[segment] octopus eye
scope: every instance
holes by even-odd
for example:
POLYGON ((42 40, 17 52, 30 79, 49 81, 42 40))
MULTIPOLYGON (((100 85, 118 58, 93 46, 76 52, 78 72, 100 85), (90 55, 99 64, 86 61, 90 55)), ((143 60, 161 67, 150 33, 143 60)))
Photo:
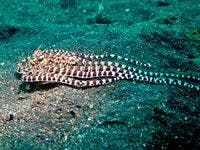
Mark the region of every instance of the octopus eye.
POLYGON ((24 63, 26 62, 26 59, 22 59, 21 62, 24 63))
POLYGON ((40 56, 38 56, 37 59, 39 61, 43 61, 44 60, 44 56, 42 55, 40 56))

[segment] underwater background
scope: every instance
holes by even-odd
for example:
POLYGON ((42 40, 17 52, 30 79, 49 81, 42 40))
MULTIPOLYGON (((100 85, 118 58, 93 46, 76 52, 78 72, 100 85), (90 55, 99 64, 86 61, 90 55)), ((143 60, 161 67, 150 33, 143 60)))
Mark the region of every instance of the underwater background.
POLYGON ((70 150, 81 149, 85 150, 102 149, 187 149, 195 150, 200 148, 200 96, 198 91, 193 91, 186 88, 164 85, 157 85, 142 83, 134 83, 126 81, 120 81, 109 85, 92 88, 80 89, 62 85, 51 88, 28 90, 22 90, 22 82, 15 75, 16 64, 22 59, 32 54, 39 47, 43 49, 62 49, 78 53, 108 54, 114 54, 151 64, 149 71, 187 74, 200 76, 200 1, 196 0, 83 0, 0 0, 0 150, 19 149, 27 150, 31 149, 44 150, 70 150))

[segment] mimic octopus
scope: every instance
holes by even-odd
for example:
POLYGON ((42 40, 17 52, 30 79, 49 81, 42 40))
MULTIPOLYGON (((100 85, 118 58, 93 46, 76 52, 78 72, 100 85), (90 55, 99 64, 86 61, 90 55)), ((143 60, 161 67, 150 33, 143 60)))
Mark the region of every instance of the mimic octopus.
POLYGON ((166 73, 160 73, 148 71, 144 71, 137 68, 146 68, 152 66, 148 63, 142 63, 128 58, 124 58, 120 56, 111 54, 101 55, 75 53, 63 50, 43 50, 37 49, 32 56, 26 58, 22 60, 17 64, 17 68, 16 72, 20 74, 22 81, 30 83, 31 82, 37 82, 42 84, 51 83, 61 83, 75 87, 80 87, 80 88, 97 86, 109 84, 119 80, 128 80, 134 82, 145 82, 149 83, 158 84, 180 86, 195 90, 200 91, 200 84, 199 86, 200 77, 182 75, 178 74, 166 73), (112 61, 107 60, 114 60, 123 62, 123 63, 119 63, 112 61), (124 63, 125 63, 130 65, 125 65, 124 63))

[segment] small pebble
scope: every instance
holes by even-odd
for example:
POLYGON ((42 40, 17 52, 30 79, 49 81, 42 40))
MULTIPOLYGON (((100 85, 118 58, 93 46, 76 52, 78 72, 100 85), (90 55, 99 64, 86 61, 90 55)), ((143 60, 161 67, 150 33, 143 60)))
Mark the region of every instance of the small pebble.
POLYGON ((125 12, 129 12, 131 10, 129 9, 125 9, 125 12))

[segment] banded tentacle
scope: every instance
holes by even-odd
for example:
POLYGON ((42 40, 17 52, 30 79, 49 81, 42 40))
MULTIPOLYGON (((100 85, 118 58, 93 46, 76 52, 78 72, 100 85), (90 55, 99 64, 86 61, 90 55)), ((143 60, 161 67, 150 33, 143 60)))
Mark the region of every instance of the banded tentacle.
MULTIPOLYGON (((114 63, 114 66, 119 67, 121 67, 128 70, 132 72, 138 72, 136 73, 141 74, 147 76, 161 77, 168 78, 176 78, 192 80, 196 81, 200 81, 200 77, 193 76, 189 75, 180 74, 166 73, 150 72, 144 71, 137 69, 134 67, 132 67, 117 63, 114 63)), ((151 64, 147 63, 147 64, 127 58, 124 58, 120 56, 111 54, 103 55, 84 54, 80 54, 81 56, 82 57, 86 59, 89 58, 92 60, 93 59, 98 60, 99 58, 103 59, 116 58, 119 60, 124 60, 124 61, 133 63, 134 65, 147 67, 151 67, 151 64)), ((105 64, 107 63, 105 62, 104 62, 105 64)), ((111 62, 106 62, 109 63, 111 62)))
POLYGON ((23 75, 22 79, 26 82, 51 82, 62 83, 78 87, 87 87, 102 85, 111 83, 118 80, 126 80, 143 82, 159 84, 165 84, 172 85, 181 86, 193 89, 200 90, 199 82, 200 78, 182 75, 178 75, 165 73, 159 73, 141 70, 137 68, 114 62, 104 60, 109 59, 116 59, 122 61, 131 63, 136 66, 145 67, 150 66, 147 64, 145 64, 115 55, 103 55, 81 54, 73 53, 65 51, 59 50, 47 50, 45 51, 37 50, 32 56, 27 58, 24 62, 19 63, 18 67, 18 72, 23 75))
POLYGON ((95 65, 94 65, 90 64, 92 65, 80 66, 70 66, 54 67, 50 67, 48 68, 48 72, 54 73, 57 74, 61 74, 70 77, 74 77, 83 79, 94 78, 113 78, 118 77, 121 79, 128 77, 128 71, 119 67, 112 66, 103 64, 95 65))
POLYGON ((146 72, 142 73, 142 71, 140 70, 138 71, 134 68, 127 70, 128 68, 117 63, 107 62, 99 62, 96 67, 95 64, 94 64, 90 66, 78 67, 80 66, 73 66, 67 69, 61 69, 59 72, 58 68, 53 70, 52 71, 52 72, 60 74, 63 74, 68 77, 73 77, 82 79, 101 78, 118 78, 118 80, 120 80, 124 79, 136 81, 147 82, 158 84, 166 84, 171 85, 182 86, 194 89, 199 90, 199 86, 194 85, 185 81, 183 81, 176 79, 160 77, 156 74, 158 73, 146 72), (129 71, 131 70, 135 70, 133 72, 129 71), (151 76, 148 76, 148 74, 151 74, 151 76))
POLYGON ((168 78, 173 78, 190 80, 198 82, 200 81, 200 78, 195 76, 180 74, 166 73, 158 72, 144 71, 140 70, 136 70, 136 68, 126 66, 125 68, 130 71, 133 71, 143 75, 150 76, 158 77, 159 79, 159 77, 168 78))
POLYGON ((200 86, 196 84, 199 84, 200 78, 193 76, 188 76, 182 75, 176 74, 178 75, 166 73, 161 73, 153 72, 143 71, 139 69, 137 69, 133 67, 128 66, 115 63, 115 66, 119 67, 123 67, 122 68, 129 71, 129 74, 138 74, 139 77, 143 77, 145 80, 143 81, 159 84, 172 85, 177 86, 181 86, 192 89, 199 90, 200 90, 200 86), (187 79, 196 81, 198 82, 194 83, 186 81, 180 80, 183 79, 187 79))
POLYGON ((108 59, 115 59, 126 62, 130 63, 137 66, 147 67, 151 67, 151 64, 149 63, 143 63, 139 61, 131 59, 117 55, 113 54, 97 55, 89 54, 85 54, 81 53, 83 54, 78 54, 79 57, 81 57, 85 59, 93 60, 108 59))
MULTIPOLYGON (((29 75, 24 75, 22 76, 22 80, 25 82, 34 82, 51 83, 61 83, 76 87, 87 87, 104 85, 112 83, 118 80, 121 80, 125 78, 122 77, 116 77, 108 78, 110 77, 94 78, 88 78, 85 80, 84 80, 81 78, 77 78, 66 76, 66 75, 64 76, 60 74, 50 73, 44 73, 39 72, 29 75)), ((130 76, 125 79, 131 79, 133 81, 145 81, 154 82, 158 81, 154 78, 152 76, 151 78, 139 76, 140 75, 134 74, 135 75, 131 74, 133 75, 128 75, 130 76)))
MULTIPOLYGON (((200 79, 199 77, 192 76, 188 76, 181 74, 164 73, 151 72, 147 71, 143 71, 140 69, 134 68, 136 67, 131 67, 126 65, 113 62, 107 62, 101 61, 100 63, 99 61, 99 66, 103 66, 112 69, 109 71, 115 71, 129 74, 132 73, 136 73, 141 76, 153 77, 165 79, 167 80, 168 79, 170 80, 169 83, 166 80, 166 83, 170 84, 174 85, 177 83, 173 83, 172 80, 175 80, 175 82, 179 81, 177 82, 184 84, 180 79, 186 79, 191 80, 197 83, 199 83, 200 79)), ((188 84, 186 85, 191 85, 191 87, 193 87, 191 83, 187 83, 186 81, 184 82, 188 84)))
MULTIPOLYGON (((51 56, 73 56, 82 58, 88 60, 86 59, 94 60, 98 60, 99 63, 99 59, 104 59, 115 58, 119 60, 122 60, 133 63, 134 64, 140 66, 148 67, 152 66, 148 63, 147 64, 136 61, 132 59, 126 58, 121 57, 121 56, 110 54, 102 55, 84 54, 73 53, 68 51, 60 50, 47 50, 45 51, 41 51, 41 54, 39 55, 44 55, 48 57, 51 56)), ((127 69, 130 71, 137 71, 139 73, 144 73, 142 74, 150 76, 163 77, 176 78, 193 80, 200 81, 200 77, 197 77, 188 75, 180 74, 166 73, 148 72, 143 71, 139 70, 136 70, 136 69, 132 67, 128 67, 126 66, 126 70, 127 69)), ((117 66, 117 63, 115 63, 115 66, 117 66)), ((125 66, 125 65, 121 65, 121 66, 125 66)), ((105 61, 104 63, 106 63, 105 61)), ((119 63, 118 65, 120 65, 119 63)))
MULTIPOLYGON (((144 71, 140 69, 134 68, 136 67, 131 67, 126 65, 117 63, 107 62, 108 63, 109 63, 116 67, 122 68, 131 72, 134 72, 144 76, 154 77, 161 78, 168 78, 183 79, 191 80, 197 82, 199 82, 200 81, 200 77, 193 76, 189 75, 180 74, 166 73, 161 73, 148 71, 144 71)), ((101 62, 104 63, 106 64, 106 62, 101 62)))
POLYGON ((39 74, 28 75, 24 75, 22 76, 22 80, 25 82, 33 82, 50 83, 60 83, 80 88, 81 87, 88 87, 99 86, 103 85, 110 84, 120 79, 116 78, 100 78, 87 80, 83 80, 71 77, 65 76, 59 76, 55 74, 45 73, 41 73, 43 74, 37 73, 39 74))
POLYGON ((60 50, 45 50, 44 53, 48 54, 50 56, 72 56, 77 57, 88 60, 93 61, 91 60, 96 61, 111 59, 114 59, 119 60, 130 63, 137 66, 147 67, 151 67, 151 64, 149 63, 143 63, 139 61, 128 58, 113 54, 97 55, 91 54, 77 53, 73 53, 68 51, 60 50))

